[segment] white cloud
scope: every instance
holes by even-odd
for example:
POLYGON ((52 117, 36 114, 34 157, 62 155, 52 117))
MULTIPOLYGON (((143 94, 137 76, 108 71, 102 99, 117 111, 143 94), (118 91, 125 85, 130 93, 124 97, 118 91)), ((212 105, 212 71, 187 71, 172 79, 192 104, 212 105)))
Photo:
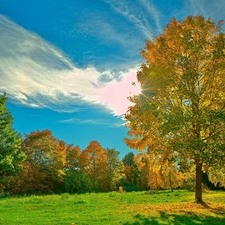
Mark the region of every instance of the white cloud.
MULTIPOLYGON (((102 91, 113 85, 120 86, 121 82, 114 83, 113 80, 113 74, 108 71, 100 73, 94 68, 79 69, 58 49, 35 34, 14 23, 5 17, 0 15, 0 83, 0 92, 6 92, 11 100, 15 101, 20 104, 26 105, 32 107, 47 107, 57 111, 72 112, 77 111, 76 105, 89 104, 98 104, 110 109, 117 115, 123 114, 125 111, 118 111, 117 106, 121 102, 111 102, 107 100, 115 93, 110 93, 102 91), (112 81, 108 83, 100 82, 100 78, 106 74, 112 81)), ((115 87, 115 92, 120 95, 123 100, 127 93, 115 87)), ((127 74, 121 72, 121 77, 126 77, 127 74)))

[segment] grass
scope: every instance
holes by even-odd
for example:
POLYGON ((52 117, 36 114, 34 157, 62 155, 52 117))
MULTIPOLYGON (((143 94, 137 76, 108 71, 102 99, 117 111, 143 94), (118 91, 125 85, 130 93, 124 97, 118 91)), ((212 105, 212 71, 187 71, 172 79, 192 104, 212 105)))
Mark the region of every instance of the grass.
POLYGON ((202 224, 206 225, 225 224, 225 192, 216 192, 208 191, 204 192, 203 197, 206 205, 199 205, 193 202, 195 193, 183 190, 177 190, 173 192, 168 191, 150 192, 143 192, 121 193, 116 192, 106 193, 91 193, 75 195, 64 194, 60 195, 36 196, 4 198, 0 199, 0 225, 10 225, 19 224, 26 225, 31 224, 62 225, 84 225, 90 224, 102 225, 100 224, 109 225, 117 224, 130 225, 150 224, 155 225, 178 225, 191 224, 195 225, 202 224))

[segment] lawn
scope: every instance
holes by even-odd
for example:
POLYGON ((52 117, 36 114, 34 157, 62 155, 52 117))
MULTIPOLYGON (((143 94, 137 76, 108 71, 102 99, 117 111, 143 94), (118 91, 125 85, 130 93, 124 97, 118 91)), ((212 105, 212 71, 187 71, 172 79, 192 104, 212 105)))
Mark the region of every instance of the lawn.
POLYGON ((205 191, 203 197, 206 205, 199 205, 193 202, 195 193, 183 190, 176 190, 173 192, 168 191, 150 192, 143 192, 121 193, 116 192, 106 193, 93 193, 70 195, 68 194, 56 195, 20 197, 4 198, 0 198, 0 224, 5 225, 10 224, 14 225, 19 224, 26 225, 35 224, 58 225, 62 224, 66 225, 82 225, 86 224, 107 225, 119 224, 128 225, 149 224, 156 225, 160 224, 164 225, 201 224, 208 225, 221 224, 225 224, 225 192, 219 192, 205 191))

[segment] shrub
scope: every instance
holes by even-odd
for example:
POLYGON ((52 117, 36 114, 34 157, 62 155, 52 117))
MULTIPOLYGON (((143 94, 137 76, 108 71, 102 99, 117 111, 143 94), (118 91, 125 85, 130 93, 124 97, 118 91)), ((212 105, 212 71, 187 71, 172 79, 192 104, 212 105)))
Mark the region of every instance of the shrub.
POLYGON ((77 193, 96 192, 97 192, 100 190, 100 186, 98 182, 97 181, 92 179, 87 175, 81 172, 77 171, 68 171, 66 174, 64 182, 65 182, 65 188, 66 192, 71 193, 69 194, 77 193))
POLYGON ((124 182, 120 185, 122 186, 124 191, 129 192, 135 191, 139 191, 139 190, 138 186, 132 183, 126 182, 124 182))

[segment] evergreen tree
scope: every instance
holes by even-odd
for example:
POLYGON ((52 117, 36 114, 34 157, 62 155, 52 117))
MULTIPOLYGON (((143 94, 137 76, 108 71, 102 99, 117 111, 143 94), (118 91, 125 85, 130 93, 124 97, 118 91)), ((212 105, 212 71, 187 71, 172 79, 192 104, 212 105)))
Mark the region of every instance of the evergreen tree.
POLYGON ((0 96, 0 177, 13 175, 20 171, 22 168, 21 163, 25 157, 24 153, 20 151, 22 140, 21 136, 12 128, 13 118, 6 106, 7 100, 6 94, 4 94, 0 96))

